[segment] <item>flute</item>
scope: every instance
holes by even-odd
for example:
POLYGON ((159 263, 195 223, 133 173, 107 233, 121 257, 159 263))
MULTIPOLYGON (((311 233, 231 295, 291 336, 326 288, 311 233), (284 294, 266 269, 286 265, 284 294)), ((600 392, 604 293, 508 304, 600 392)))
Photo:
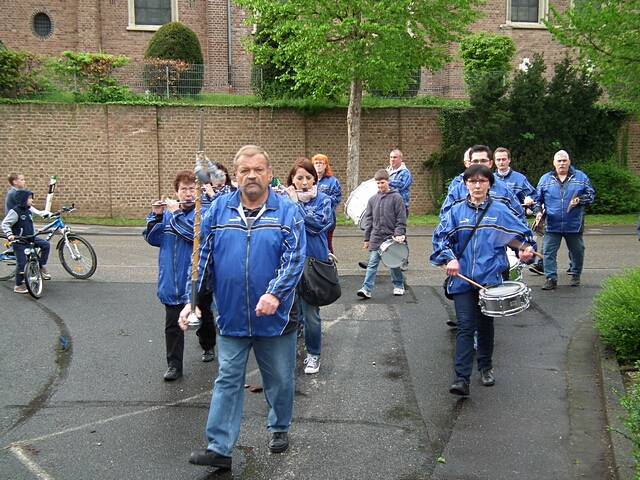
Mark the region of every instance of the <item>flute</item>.
MULTIPOLYGON (((152 207, 165 206, 169 203, 165 201, 159 201, 151 204, 152 207)), ((193 201, 177 201, 174 203, 178 205, 189 204, 195 204, 195 200, 191 200, 193 201)))

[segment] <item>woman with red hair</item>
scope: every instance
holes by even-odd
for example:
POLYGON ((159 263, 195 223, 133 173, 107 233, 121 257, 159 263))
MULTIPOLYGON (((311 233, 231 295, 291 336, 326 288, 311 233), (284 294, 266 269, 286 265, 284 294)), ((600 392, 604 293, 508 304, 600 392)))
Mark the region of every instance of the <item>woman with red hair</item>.
POLYGON ((336 223, 336 209, 342 198, 342 193, 340 184, 336 177, 334 177, 331 167, 329 163, 329 158, 323 154, 315 154, 311 160, 318 176, 317 189, 321 192, 330 197, 333 211, 333 223, 327 234, 328 243, 330 252, 334 253, 332 242, 333 234, 336 223))

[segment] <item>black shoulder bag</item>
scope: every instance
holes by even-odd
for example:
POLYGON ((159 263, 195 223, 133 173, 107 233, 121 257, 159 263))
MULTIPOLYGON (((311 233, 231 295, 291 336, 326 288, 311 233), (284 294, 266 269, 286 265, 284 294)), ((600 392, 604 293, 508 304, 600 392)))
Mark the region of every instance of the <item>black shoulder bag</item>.
POLYGON ((302 297, 308 304, 316 306, 323 306, 328 305, 336 301, 341 295, 341 289, 338 274, 338 270, 334 260, 330 257, 327 261, 323 261, 310 257, 306 258, 303 272, 299 287, 299 292, 302 297))
MULTIPOLYGON (((461 258, 465 250, 483 218, 488 211, 493 200, 489 197, 488 203, 485 209, 479 217, 470 235, 467 239, 459 254, 458 253, 458 258, 461 258)), ((447 299, 453 300, 453 296, 448 293, 447 286, 451 278, 452 277, 448 275, 445 279, 443 284, 444 294, 447 299)))

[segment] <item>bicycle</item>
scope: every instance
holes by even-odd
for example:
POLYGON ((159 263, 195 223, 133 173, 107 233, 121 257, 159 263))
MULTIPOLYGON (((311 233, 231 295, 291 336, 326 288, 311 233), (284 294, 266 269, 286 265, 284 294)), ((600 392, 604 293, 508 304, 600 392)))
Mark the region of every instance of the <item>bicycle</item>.
POLYGON ((33 297, 37 299, 41 297, 43 290, 44 282, 41 271, 39 253, 39 249, 35 243, 34 240, 37 235, 37 234, 26 236, 16 236, 13 243, 21 243, 26 245, 24 252, 26 256, 26 261, 24 269, 24 281, 29 294, 33 297))
MULTIPOLYGON (((61 213, 69 213, 75 210, 74 204, 70 207, 64 207, 58 212, 51 215, 54 220, 37 231, 36 235, 45 235, 48 242, 56 233, 60 233, 62 237, 56 246, 61 264, 70 275, 78 279, 88 279, 95 273, 97 266, 97 256, 94 249, 88 241, 79 235, 72 233, 70 227, 63 222, 61 213)), ((6 280, 12 278, 15 274, 15 268, 16 264, 15 255, 11 249, 6 235, 0 233, 0 280, 6 280)))

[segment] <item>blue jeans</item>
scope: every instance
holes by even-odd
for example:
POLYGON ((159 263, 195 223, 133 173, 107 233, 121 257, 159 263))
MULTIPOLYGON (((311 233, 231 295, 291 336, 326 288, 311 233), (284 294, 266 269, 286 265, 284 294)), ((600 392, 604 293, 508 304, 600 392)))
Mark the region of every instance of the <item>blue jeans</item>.
POLYGON ((543 264, 545 277, 553 280, 557 280, 557 253, 563 237, 569 251, 570 264, 570 268, 574 275, 580 276, 582 272, 584 259, 584 252, 585 248, 582 233, 555 233, 545 232, 543 241, 544 245, 544 260, 543 264))
POLYGON ((297 300, 299 307, 299 318, 301 318, 301 322, 304 326, 304 333, 306 350, 310 354, 319 356, 321 352, 321 327, 320 308, 309 304, 303 299, 301 295, 298 295, 297 300))
POLYGON ((276 337, 245 337, 217 336, 219 370, 215 383, 205 433, 208 443, 207 449, 225 456, 232 456, 232 452, 239 435, 243 409, 246 366, 250 351, 252 347, 261 373, 265 397, 270 408, 267 425, 270 432, 288 431, 291 423, 295 388, 294 383, 296 344, 296 332, 276 337))
POLYGON ((455 358, 455 374, 457 379, 462 378, 468 383, 472 372, 474 349, 474 332, 477 332, 477 362, 479 371, 492 368, 492 357, 494 346, 494 318, 482 314, 478 303, 479 291, 475 289, 471 291, 453 295, 458 325, 456 337, 455 358))
MULTIPOLYGON (((365 277, 362 288, 371 293, 373 292, 377 270, 381 260, 381 257, 378 250, 370 251, 367 269, 365 275, 365 277)), ((402 272, 400 268, 390 268, 391 277, 394 287, 400 288, 404 288, 404 281, 402 272)))
MULTIPOLYGON (((27 245, 20 243, 16 243, 12 246, 16 257, 16 273, 15 282, 16 286, 22 285, 24 281, 24 269, 26 264, 27 258, 24 251, 27 247, 27 245)), ((50 245, 48 241, 39 238, 35 238, 34 241, 37 247, 40 248, 39 259, 40 268, 46 266, 50 251, 50 245)))

